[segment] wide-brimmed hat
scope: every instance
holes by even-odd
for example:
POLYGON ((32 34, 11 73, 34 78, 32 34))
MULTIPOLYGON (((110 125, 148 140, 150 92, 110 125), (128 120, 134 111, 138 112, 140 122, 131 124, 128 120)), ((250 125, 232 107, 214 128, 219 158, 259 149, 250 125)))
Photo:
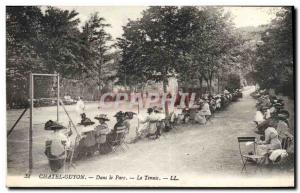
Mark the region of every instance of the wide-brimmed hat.
POLYGON ((133 112, 125 112, 124 115, 126 118, 131 119, 133 118, 134 117, 132 116, 137 114, 133 112))
POLYGON ((118 118, 119 117, 123 117, 124 115, 125 114, 121 111, 118 112, 113 116, 118 118))
POLYGON ((284 114, 278 114, 277 117, 279 120, 287 120, 288 118, 288 116, 284 114))
POLYGON ((101 115, 97 115, 96 117, 93 117, 98 120, 100 120, 109 121, 109 120, 106 114, 99 114, 101 115))
POLYGON ((280 98, 279 99, 278 97, 277 102, 280 103, 284 102, 284 100, 280 98))
POLYGON ((96 123, 92 121, 88 118, 84 118, 86 119, 82 121, 78 124, 85 126, 87 126, 95 124, 96 123))
POLYGON ((160 112, 164 109, 161 107, 156 106, 152 107, 154 112, 160 112))
POLYGON ((44 128, 46 130, 54 130, 52 131, 57 130, 65 129, 67 128, 62 125, 54 121, 50 120, 46 122, 44 128))
POLYGON ((290 114, 287 110, 281 110, 281 112, 280 110, 277 116, 277 117, 288 118, 289 118, 290 114))
POLYGON ((274 106, 279 107, 283 107, 285 105, 282 103, 275 103, 274 106))

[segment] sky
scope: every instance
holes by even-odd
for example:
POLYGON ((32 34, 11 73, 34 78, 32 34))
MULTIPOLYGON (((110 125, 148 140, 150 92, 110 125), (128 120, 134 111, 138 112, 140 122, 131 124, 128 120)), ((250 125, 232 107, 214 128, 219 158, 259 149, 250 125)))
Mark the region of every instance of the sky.
MULTIPOLYGON (((111 34, 114 39, 121 36, 123 32, 122 26, 126 25, 129 19, 133 20, 141 17, 143 9, 144 10, 148 8, 145 6, 57 6, 57 7, 70 10, 75 9, 79 13, 79 17, 81 21, 81 26, 88 19, 91 14, 98 11, 100 16, 105 18, 107 23, 111 24, 111 28, 107 28, 107 32, 111 34)), ((276 13, 280 8, 278 7, 225 7, 224 10, 231 13, 234 23, 236 27, 252 26, 257 26, 263 24, 267 24, 274 18, 276 13)))

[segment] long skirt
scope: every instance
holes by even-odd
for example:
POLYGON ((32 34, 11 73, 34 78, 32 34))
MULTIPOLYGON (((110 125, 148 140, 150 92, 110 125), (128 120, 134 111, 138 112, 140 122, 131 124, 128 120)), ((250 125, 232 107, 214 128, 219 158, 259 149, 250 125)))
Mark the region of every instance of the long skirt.
POLYGON ((100 154, 106 154, 111 152, 112 150, 112 149, 111 145, 107 142, 99 144, 98 145, 98 149, 100 154))
POLYGON ((65 153, 63 152, 59 155, 58 156, 54 155, 53 156, 51 152, 51 148, 49 145, 47 148, 46 146, 45 155, 47 156, 50 168, 53 172, 56 172, 64 166, 65 157, 65 153))
POLYGON ((195 122, 199 123, 200 124, 205 124, 206 123, 206 119, 204 115, 200 115, 198 112, 195 117, 195 122))

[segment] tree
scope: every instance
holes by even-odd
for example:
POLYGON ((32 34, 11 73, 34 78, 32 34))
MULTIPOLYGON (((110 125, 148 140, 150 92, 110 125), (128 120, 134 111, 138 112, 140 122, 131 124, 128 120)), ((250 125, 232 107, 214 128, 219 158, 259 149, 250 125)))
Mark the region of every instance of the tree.
POLYGON ((147 81, 147 76, 148 66, 144 65, 147 59, 144 53, 146 50, 144 46, 145 42, 144 35, 141 31, 142 26, 139 20, 135 21, 129 20, 126 26, 123 27, 123 33, 122 38, 119 38, 117 44, 121 51, 121 60, 118 69, 117 74, 118 80, 117 84, 122 85, 126 87, 128 86, 131 88, 135 87, 136 88, 143 88, 147 81))
POLYGON ((235 90, 235 89, 239 89, 241 85, 240 82, 240 76, 237 74, 232 73, 228 75, 228 79, 226 87, 227 90, 231 92, 235 90))
MULTIPOLYGON (((79 14, 74 11, 63 10, 48 6, 43 15, 40 7, 34 6, 22 6, 12 7, 8 6, 6 13, 7 37, 7 48, 6 52, 7 56, 7 95, 8 103, 11 104, 14 102, 26 102, 28 95, 28 87, 29 83, 28 76, 29 72, 42 73, 58 73, 67 78, 77 76, 80 74, 83 61, 81 55, 82 45, 79 37, 80 33, 78 28, 79 20, 75 17, 79 14)), ((35 88, 36 92, 39 93, 40 86, 35 88)), ((43 84, 51 84, 51 81, 48 81, 43 84)), ((49 89, 52 85, 48 85, 49 89)))
POLYGON ((237 45, 236 36, 233 32, 233 27, 230 19, 230 15, 224 14, 222 8, 208 7, 210 8, 205 7, 201 9, 190 9, 190 15, 194 16, 193 22, 189 24, 195 27, 189 31, 190 35, 184 39, 190 47, 186 53, 183 58, 183 64, 178 68, 180 69, 185 68, 190 70, 178 70, 179 77, 186 77, 190 76, 194 79, 198 79, 201 88, 203 80, 207 81, 208 89, 211 92, 213 78, 216 76, 221 69, 221 67, 225 66, 232 55, 231 52, 233 48, 237 45))
POLYGON ((122 51, 122 58, 118 72, 121 82, 129 84, 137 84, 137 82, 144 82, 151 80, 163 83, 163 87, 165 94, 169 77, 176 77, 186 85, 192 83, 197 78, 201 86, 204 79, 211 89, 212 80, 220 70, 223 65, 228 59, 227 55, 231 55, 232 50, 238 43, 233 32, 233 27, 228 14, 224 14, 222 8, 172 7, 168 7, 151 7, 144 12, 141 19, 134 21, 130 21, 124 28, 124 33, 121 39, 119 39, 118 44, 122 51))
POLYGON ((64 75, 64 77, 72 77, 76 75, 81 67, 82 61, 80 51, 81 45, 79 41, 80 33, 78 26, 80 20, 75 17, 79 14, 73 10, 72 11, 64 10, 52 7, 47 7, 44 15, 42 21, 42 27, 41 44, 37 46, 38 49, 41 56, 44 60, 48 73, 52 73, 56 72, 64 75))
POLYGON ((294 74, 293 51, 293 11, 291 7, 285 7, 279 12, 278 12, 276 17, 271 23, 268 29, 262 33, 262 43, 258 46, 257 51, 258 60, 256 66, 256 78, 261 88, 275 88, 276 91, 281 92, 287 95, 292 96, 295 94, 293 93, 294 87, 294 79, 293 72, 294 74))
MULTIPOLYGON (((178 19, 176 15, 178 11, 178 7, 168 6, 166 7, 151 7, 143 12, 143 16, 140 20, 133 22, 129 22, 129 24, 124 27, 124 33, 122 39, 119 40, 119 44, 122 49, 122 58, 121 62, 122 68, 120 68, 119 74, 125 74, 124 70, 131 76, 140 76, 145 80, 151 80, 163 83, 163 90, 165 94, 167 91, 168 77, 175 76, 175 66, 178 55, 178 19), (132 70, 134 66, 138 71, 132 70)), ((166 115, 168 113, 167 103, 165 104, 166 115)))
POLYGON ((28 94, 28 78, 29 72, 39 69, 46 69, 43 65, 42 59, 39 55, 38 50, 36 46, 40 44, 40 34, 42 29, 41 26, 43 16, 41 11, 38 7, 32 6, 8 6, 6 9, 6 67, 7 93, 7 101, 10 105, 15 102, 21 101, 26 102, 28 94))
POLYGON ((85 46, 84 55, 84 64, 85 78, 86 78, 95 82, 98 88, 99 93, 98 94, 100 97, 100 91, 110 78, 114 75, 113 70, 111 67, 111 62, 113 58, 113 53, 110 52, 111 48, 111 39, 112 41, 111 35, 104 30, 111 25, 106 23, 104 18, 100 17, 97 12, 92 14, 89 19, 85 24, 82 29, 82 35, 81 37, 83 41, 85 46))

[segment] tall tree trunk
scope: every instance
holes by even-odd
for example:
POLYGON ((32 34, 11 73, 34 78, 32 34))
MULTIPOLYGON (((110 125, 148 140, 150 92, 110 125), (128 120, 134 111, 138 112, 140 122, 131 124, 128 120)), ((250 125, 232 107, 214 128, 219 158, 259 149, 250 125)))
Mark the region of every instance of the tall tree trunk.
POLYGON ((208 78, 204 78, 204 79, 207 84, 207 91, 211 90, 210 89, 209 80, 208 78))
POLYGON ((209 83, 209 93, 213 92, 212 91, 212 81, 213 77, 213 73, 212 71, 209 75, 208 79, 209 83))
POLYGON ((209 92, 211 95, 212 91, 212 79, 210 77, 209 81, 209 85, 210 89, 209 92))
POLYGON ((102 93, 101 92, 102 88, 101 87, 101 83, 98 84, 98 88, 97 101, 99 99, 100 100, 102 93))
POLYGON ((220 91, 220 85, 219 74, 217 77, 217 90, 219 94, 220 91))
POLYGON ((200 94, 199 92, 200 96, 202 96, 203 88, 202 83, 203 85, 203 79, 202 75, 199 79, 200 90, 200 94))
MULTIPOLYGON (((163 81, 163 91, 166 97, 164 98, 167 99, 167 87, 168 81, 166 77, 167 76, 164 76, 163 81)), ((168 116, 169 114, 168 105, 166 100, 164 101, 165 115, 168 116)))

